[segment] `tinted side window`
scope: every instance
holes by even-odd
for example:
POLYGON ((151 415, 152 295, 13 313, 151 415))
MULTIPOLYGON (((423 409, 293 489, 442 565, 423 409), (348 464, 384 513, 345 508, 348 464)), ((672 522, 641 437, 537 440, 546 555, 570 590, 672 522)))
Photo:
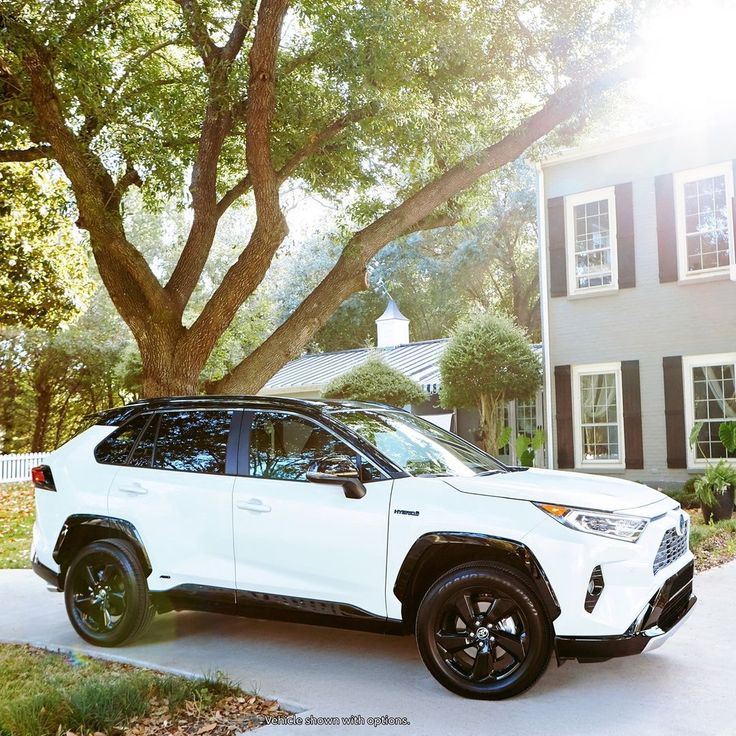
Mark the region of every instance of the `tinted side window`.
POLYGON ((115 431, 95 448, 95 459, 100 463, 121 465, 126 463, 131 450, 138 436, 148 421, 148 415, 139 415, 115 431))
MULTIPOLYGON (((345 455, 355 458, 359 464, 360 459, 352 449, 331 433, 306 419, 287 414, 275 412, 254 413, 250 435, 249 470, 251 476, 266 478, 297 481, 306 481, 306 474, 310 465, 318 458, 330 455, 345 455)), ((380 471, 363 463, 368 479, 380 477, 380 471)))
POLYGON ((229 432, 233 411, 195 410, 176 412, 161 412, 152 468, 202 473, 225 474, 226 457, 229 432))

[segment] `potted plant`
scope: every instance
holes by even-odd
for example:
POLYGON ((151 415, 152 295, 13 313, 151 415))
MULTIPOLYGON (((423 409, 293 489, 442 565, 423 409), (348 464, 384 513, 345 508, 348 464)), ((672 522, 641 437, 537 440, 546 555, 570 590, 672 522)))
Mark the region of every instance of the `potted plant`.
POLYGON ((721 459, 716 465, 709 464, 703 475, 695 481, 695 493, 700 502, 705 523, 716 522, 731 518, 734 506, 734 488, 736 484, 736 470, 726 460, 721 459))
MULTIPOLYGON (((734 490, 736 486, 736 468, 727 459, 721 459, 715 464, 708 462, 704 474, 695 480, 694 487, 696 496, 700 502, 705 523, 716 522, 732 518, 734 506, 734 490)), ((719 431, 719 438, 727 451, 733 453, 736 449, 736 422, 722 422, 719 431)), ((690 435, 690 446, 699 447, 699 436, 704 422, 697 422, 694 426, 690 435)))

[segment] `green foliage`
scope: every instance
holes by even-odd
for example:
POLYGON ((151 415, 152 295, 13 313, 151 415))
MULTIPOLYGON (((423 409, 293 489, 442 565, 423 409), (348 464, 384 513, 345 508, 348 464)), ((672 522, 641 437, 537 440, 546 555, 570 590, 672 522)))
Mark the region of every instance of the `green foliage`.
POLYGON ((489 452, 496 452, 502 417, 502 408, 505 403, 519 399, 524 400, 532 397, 541 385, 542 376, 540 363, 530 346, 526 333, 505 316, 481 313, 461 323, 454 331, 440 361, 441 383, 440 400, 443 407, 479 408, 481 416, 481 437, 484 448, 489 452))
POLYGON ((87 257, 82 243, 75 239, 72 223, 73 209, 69 200, 70 194, 67 185, 45 165, 8 164, 0 166, 0 288, 0 326, 19 326, 55 329, 63 322, 67 322, 79 312, 91 294, 91 284, 87 276, 87 257))
POLYGON ((518 399, 525 400, 533 396, 541 385, 541 364, 531 348, 525 332, 506 317, 485 313, 466 320, 454 331, 440 361, 440 368, 442 380, 441 401, 444 408, 460 407, 469 408, 478 408, 485 397, 493 398, 497 402, 506 402, 518 399))
POLYGON ((719 439, 727 451, 731 453, 736 452, 736 421, 723 421, 719 427, 719 439))
POLYGON ((361 401, 376 401, 400 407, 410 404, 419 404, 428 398, 420 385, 406 376, 400 371, 391 367, 378 357, 371 357, 365 362, 331 381, 322 393, 325 398, 346 399, 361 401))
POLYGON ((99 731, 110 733, 119 731, 134 718, 147 715, 156 705, 165 701, 172 713, 188 701, 196 701, 209 704, 240 691, 228 681, 220 679, 196 680, 144 670, 127 668, 89 658, 45 652, 27 647, 0 644, 0 690, 3 694, 0 710, 0 731, 18 736, 50 736, 67 731, 89 733, 99 731))
POLYGON ((736 469, 726 459, 721 459, 716 465, 709 464, 702 476, 696 479, 694 486, 695 493, 699 501, 706 506, 714 506, 717 502, 717 495, 721 494, 730 486, 736 487, 736 469))
POLYGON ((537 430, 531 438, 526 435, 519 435, 516 440, 515 447, 516 456, 521 465, 527 467, 532 467, 534 464, 536 453, 543 449, 546 441, 546 435, 543 430, 537 430))
POLYGON ((700 502, 695 493, 695 484, 700 476, 693 476, 686 481, 681 488, 672 490, 668 489, 662 491, 678 502, 684 509, 696 509, 700 507, 700 502))

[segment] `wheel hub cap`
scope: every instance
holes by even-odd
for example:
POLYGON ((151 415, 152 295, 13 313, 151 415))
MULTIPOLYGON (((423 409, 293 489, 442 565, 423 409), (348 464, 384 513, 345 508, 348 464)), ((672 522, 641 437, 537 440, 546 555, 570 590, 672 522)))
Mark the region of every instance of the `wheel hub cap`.
POLYGON ((483 640, 488 639, 490 634, 489 629, 484 626, 480 626, 476 631, 476 637, 483 640))

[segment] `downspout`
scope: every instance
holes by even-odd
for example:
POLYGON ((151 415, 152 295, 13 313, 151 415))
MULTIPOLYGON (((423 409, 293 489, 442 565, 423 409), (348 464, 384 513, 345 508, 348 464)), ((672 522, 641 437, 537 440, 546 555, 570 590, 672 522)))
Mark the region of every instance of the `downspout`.
POLYGON ((549 297, 548 282, 548 267, 546 238, 544 175, 541 163, 535 161, 535 167, 537 172, 536 189, 539 254, 540 306, 542 341, 544 384, 544 422, 546 438, 545 446, 546 464, 549 469, 554 469, 552 407, 552 385, 551 376, 549 318, 548 301, 549 297))

